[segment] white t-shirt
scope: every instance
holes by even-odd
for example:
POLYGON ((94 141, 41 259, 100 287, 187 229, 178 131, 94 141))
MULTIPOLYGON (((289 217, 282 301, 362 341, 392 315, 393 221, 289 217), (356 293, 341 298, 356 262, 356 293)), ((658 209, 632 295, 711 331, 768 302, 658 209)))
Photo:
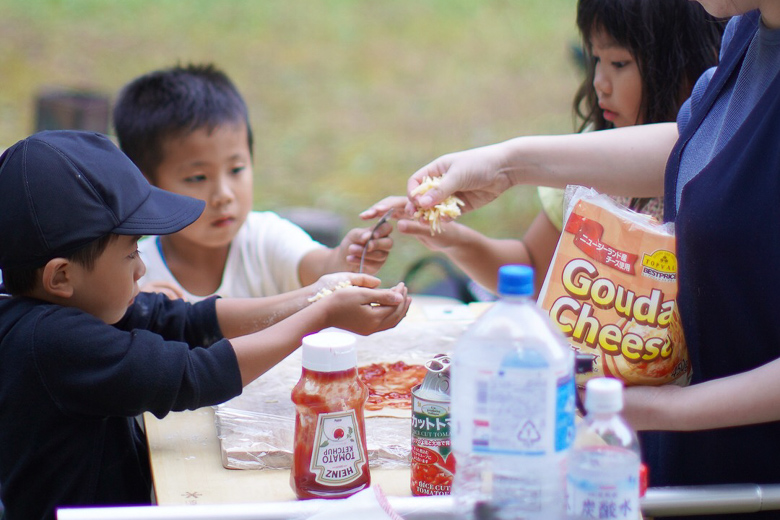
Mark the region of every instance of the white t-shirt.
MULTIPOLYGON (((324 246, 310 237, 303 229, 272 212, 250 212, 230 247, 222 281, 215 294, 225 297, 255 297, 270 296, 301 288, 298 276, 298 264, 308 252, 324 246)), ((162 255, 158 237, 147 237, 139 242, 139 250, 146 267, 146 273, 139 281, 139 286, 154 281, 166 281, 178 286, 190 301, 195 302, 208 297, 192 295, 181 286, 169 270, 162 255)))

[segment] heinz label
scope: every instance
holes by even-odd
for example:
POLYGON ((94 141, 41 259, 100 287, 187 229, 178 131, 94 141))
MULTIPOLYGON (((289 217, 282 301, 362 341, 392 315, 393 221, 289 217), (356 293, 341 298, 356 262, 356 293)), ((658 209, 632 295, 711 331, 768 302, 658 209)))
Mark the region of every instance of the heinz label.
POLYGON ((350 483, 361 476, 361 466, 366 460, 366 456, 363 450, 354 409, 342 412, 324 413, 318 415, 318 422, 315 434, 315 444, 311 461, 310 471, 316 475, 315 481, 323 485, 338 486, 350 483))

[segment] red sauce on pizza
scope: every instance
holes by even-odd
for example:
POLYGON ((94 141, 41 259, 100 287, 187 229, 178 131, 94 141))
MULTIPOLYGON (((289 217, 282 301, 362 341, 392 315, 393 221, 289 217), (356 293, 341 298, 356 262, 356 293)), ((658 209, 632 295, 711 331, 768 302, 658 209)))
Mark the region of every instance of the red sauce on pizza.
POLYGON ((409 365, 401 361, 392 363, 386 362, 376 363, 358 368, 359 378, 369 387, 369 396, 365 406, 366 410, 376 411, 384 408, 411 409, 411 389, 421 383, 427 372, 424 365, 409 365))

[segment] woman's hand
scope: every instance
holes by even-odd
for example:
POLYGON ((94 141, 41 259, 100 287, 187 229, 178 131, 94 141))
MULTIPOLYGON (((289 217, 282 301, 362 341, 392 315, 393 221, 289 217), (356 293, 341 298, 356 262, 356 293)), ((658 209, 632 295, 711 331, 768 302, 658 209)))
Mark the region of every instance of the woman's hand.
POLYGON ((443 201, 449 196, 454 195, 466 203, 461 210, 465 212, 476 209, 490 202, 513 185, 506 162, 506 154, 504 143, 448 154, 438 158, 413 174, 407 182, 407 192, 412 208, 407 207, 407 212, 415 213, 415 208, 429 208, 443 201), (442 177, 440 184, 422 194, 412 195, 414 191, 423 181, 425 177, 442 177))

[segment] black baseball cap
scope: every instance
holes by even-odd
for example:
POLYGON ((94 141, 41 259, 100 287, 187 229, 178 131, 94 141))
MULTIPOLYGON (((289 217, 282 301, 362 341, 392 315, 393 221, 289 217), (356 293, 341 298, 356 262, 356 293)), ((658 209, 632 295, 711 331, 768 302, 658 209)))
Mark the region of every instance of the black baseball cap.
POLYGON ((0 269, 14 267, 38 267, 55 257, 67 255, 109 233, 124 235, 163 235, 178 231, 195 221, 206 207, 203 201, 165 191, 150 185, 136 166, 108 137, 97 133, 69 130, 39 132, 11 146, 0 157, 0 269))

